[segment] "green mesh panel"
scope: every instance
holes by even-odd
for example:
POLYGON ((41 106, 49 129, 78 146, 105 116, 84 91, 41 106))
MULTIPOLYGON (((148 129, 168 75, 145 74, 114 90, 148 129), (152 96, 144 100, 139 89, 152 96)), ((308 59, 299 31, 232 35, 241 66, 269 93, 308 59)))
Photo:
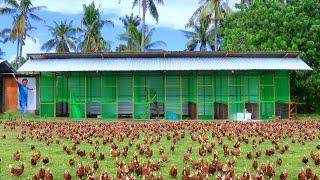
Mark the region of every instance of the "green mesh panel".
POLYGON ((228 74, 226 73, 216 73, 215 76, 215 101, 219 103, 228 103, 228 74))
POLYGON ((57 103, 66 102, 70 101, 69 100, 68 82, 68 80, 67 75, 58 75, 60 76, 56 76, 56 91, 57 103))
POLYGON ((69 80, 68 85, 69 83, 70 101, 70 117, 75 119, 79 119, 87 117, 86 116, 86 104, 85 106, 86 100, 86 77, 84 73, 80 73, 72 72, 70 76, 68 80, 69 80))
POLYGON ((261 102, 260 107, 261 119, 273 119, 274 117, 274 105, 276 104, 269 102, 271 103, 265 103, 261 102))
POLYGON ((245 97, 247 93, 245 91, 245 80, 247 79, 244 73, 240 73, 242 74, 230 74, 229 77, 229 105, 228 112, 229 119, 235 120, 240 119, 244 119, 244 103, 245 97))
POLYGON ((182 117, 181 97, 181 82, 180 75, 168 74, 166 77, 166 105, 165 103, 166 109, 166 118, 170 120, 174 120, 181 119, 182 117))
POLYGON ((133 113, 132 111, 133 109, 133 78, 132 74, 119 74, 118 76, 117 83, 118 109, 118 113, 119 115, 128 117, 129 116, 131 117, 133 113))
POLYGON ((260 79, 260 113, 261 119, 270 119, 274 118, 275 111, 274 113, 275 106, 275 101, 274 82, 274 73, 272 72, 265 72, 261 74, 260 79))
POLYGON ((182 94, 182 118, 185 119, 196 119, 197 117, 197 96, 196 91, 197 93, 196 86, 196 74, 194 73, 186 73, 181 76, 182 88, 181 90, 182 94))
POLYGON ((203 75, 199 74, 197 80, 198 107, 198 118, 200 119, 209 120, 213 119, 213 104, 214 100, 213 85, 213 81, 212 74, 203 75))
POLYGON ((135 73, 134 76, 134 119, 149 119, 150 113, 149 93, 148 78, 148 76, 144 74, 140 73, 135 73))
POLYGON ((249 74, 249 75, 245 77, 244 88, 245 97, 245 101, 249 103, 258 103, 259 101, 259 78, 258 74, 249 74))
POLYGON ((55 113, 54 108, 55 108, 54 104, 40 104, 40 116, 43 118, 50 118, 55 117, 55 113))
POLYGON ((102 88, 101 95, 101 114, 103 119, 116 119, 117 117, 117 78, 116 74, 112 73, 103 73, 101 79, 101 84, 102 88))
POLYGON ((290 91, 289 82, 290 84, 289 72, 276 72, 275 77, 275 88, 276 102, 287 103, 290 101, 290 91))
POLYGON ((91 103, 95 102, 96 103, 100 103, 101 101, 101 75, 97 76, 93 75, 95 76, 87 76, 87 103, 91 103))
POLYGON ((55 77, 54 73, 41 73, 40 76, 39 81, 40 79, 39 85, 40 83, 40 116, 45 118, 48 117, 55 117, 55 82, 54 77, 55 77))

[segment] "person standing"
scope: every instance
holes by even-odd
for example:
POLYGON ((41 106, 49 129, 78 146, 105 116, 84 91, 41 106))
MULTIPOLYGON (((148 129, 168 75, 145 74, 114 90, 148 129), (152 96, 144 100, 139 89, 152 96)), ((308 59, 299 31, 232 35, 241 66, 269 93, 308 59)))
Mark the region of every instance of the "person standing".
POLYGON ((28 90, 33 90, 33 88, 29 87, 27 87, 28 81, 27 79, 22 79, 22 80, 21 84, 15 76, 15 74, 12 74, 14 79, 15 79, 18 85, 19 91, 19 100, 20 114, 22 115, 26 114, 27 110, 28 94, 28 90))

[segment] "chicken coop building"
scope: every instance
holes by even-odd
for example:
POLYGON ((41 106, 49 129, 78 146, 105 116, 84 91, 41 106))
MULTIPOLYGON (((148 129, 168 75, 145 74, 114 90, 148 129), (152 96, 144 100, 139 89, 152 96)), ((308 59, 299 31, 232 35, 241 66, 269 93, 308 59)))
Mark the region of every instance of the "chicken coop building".
POLYGON ((289 114, 290 92, 290 72, 298 70, 311 70, 311 68, 300 59, 298 52, 249 52, 243 53, 223 52, 122 52, 91 53, 90 54, 76 53, 59 53, 29 54, 29 60, 17 71, 22 72, 38 72, 39 109, 41 117, 68 117, 76 119, 90 118, 115 119, 129 118, 134 120, 159 119, 179 120, 188 119, 212 120, 217 119, 230 119, 234 120, 288 118, 289 114))

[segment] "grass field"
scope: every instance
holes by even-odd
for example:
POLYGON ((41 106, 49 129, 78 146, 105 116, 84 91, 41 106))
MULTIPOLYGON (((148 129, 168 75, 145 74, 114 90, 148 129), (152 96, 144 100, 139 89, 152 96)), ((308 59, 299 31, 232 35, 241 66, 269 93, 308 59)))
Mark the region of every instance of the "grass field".
MULTIPOLYGON (((181 122, 124 123, 78 122, 36 121, 3 121, 0 125, 0 179, 30 179, 43 167, 52 171, 54 179, 62 179, 66 170, 71 173, 72 179, 77 179, 77 167, 79 163, 93 167, 93 161, 98 161, 99 169, 91 171, 98 179, 102 172, 106 172, 113 177, 122 174, 126 176, 134 176, 138 179, 156 177, 160 175, 164 179, 171 179, 169 172, 172 166, 177 166, 177 179, 182 179, 182 169, 188 166, 191 170, 190 178, 196 176, 205 178, 208 173, 207 168, 216 169, 214 174, 209 174, 206 178, 214 179, 230 174, 234 171, 236 176, 242 176, 246 169, 254 177, 259 170, 252 169, 253 160, 257 160, 259 167, 263 164, 270 164, 275 171, 274 179, 279 179, 282 172, 286 171, 289 179, 298 179, 298 175, 302 168, 306 169, 309 165, 315 175, 320 175, 320 165, 317 166, 311 156, 311 152, 320 153, 316 146, 320 143, 320 121, 268 122, 247 123, 235 122, 201 122, 197 121, 181 122), (138 155, 138 165, 144 168, 144 175, 137 176, 136 172, 127 172, 134 153, 138 155), (12 176, 9 171, 9 164, 17 169, 22 162, 25 166, 23 174, 18 177, 12 176), (120 153, 119 157, 110 157, 111 141, 116 144, 120 153), (30 164, 32 154, 38 151, 42 154, 35 167, 30 164), (63 149, 63 145, 71 149, 73 142, 79 142, 69 156, 63 149), (162 157, 159 152, 160 145, 164 150, 163 156, 169 157, 167 162, 162 162, 162 157), (189 145, 193 148, 189 154, 192 160, 184 161, 189 145), (20 160, 14 160, 12 154, 18 150, 21 155, 20 160), (77 150, 85 150, 86 154, 83 158, 76 154, 77 150), (202 146, 206 148, 204 155, 200 157, 199 150, 202 146), (122 155, 124 146, 128 147, 127 158, 122 155), (99 160, 99 152, 105 153, 105 160, 99 160), (301 161, 305 154, 309 161, 306 165, 301 161), (148 167, 157 167, 159 164, 160 170, 149 171, 148 167), (75 160, 75 166, 70 166, 68 162, 70 158, 75 160), (49 163, 45 165, 42 161, 46 155, 49 159, 49 163), (266 150, 274 151, 274 155, 266 156, 266 150), (249 160, 246 154, 252 150, 253 157, 249 160), (288 149, 282 155, 281 151, 287 143, 288 149), (261 157, 256 157, 256 151, 262 151, 261 157), (282 158, 282 165, 277 164, 277 158, 282 158), (151 158, 145 157, 151 153, 148 148, 153 149, 151 158), (90 157, 90 152, 95 152, 96 157, 90 157), (217 161, 225 167, 216 167, 217 161), (241 155, 232 155, 230 151, 237 152, 241 155), (254 150, 253 146, 253 140, 257 142, 254 150), (238 142, 241 147, 233 147, 238 142), (199 163, 201 168, 193 167, 199 163), (223 150, 223 146, 228 147, 227 151, 223 150), (130 140, 133 146, 128 145, 130 140), (140 143, 140 149, 136 145, 140 143), (223 155, 228 151, 229 155, 223 155), (215 160, 213 156, 219 156, 215 160), (175 147, 173 152, 171 146, 175 147), (209 152, 210 147, 214 148, 209 152), (31 146, 35 147, 32 151, 31 146)), ((266 170, 263 177, 268 178, 266 170)), ((85 174, 82 179, 87 179, 85 174)))

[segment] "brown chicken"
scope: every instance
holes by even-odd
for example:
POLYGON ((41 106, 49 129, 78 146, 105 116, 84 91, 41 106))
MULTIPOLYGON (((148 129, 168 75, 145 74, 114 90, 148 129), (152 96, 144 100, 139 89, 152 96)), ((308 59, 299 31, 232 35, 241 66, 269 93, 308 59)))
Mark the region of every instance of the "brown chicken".
POLYGON ((85 171, 84 166, 82 164, 78 164, 78 165, 77 169, 76 174, 79 179, 82 179, 83 175, 84 177, 85 171))
POLYGON ((65 180, 71 180, 72 178, 71 174, 66 170, 65 170, 63 178, 65 180))
POLYGON ((276 161, 276 162, 280 167, 282 165, 283 161, 281 157, 278 157, 276 161))
POLYGON ((177 175, 177 168, 174 166, 173 165, 170 169, 169 174, 171 177, 175 178, 177 175))
POLYGON ((99 160, 104 160, 105 158, 105 157, 103 152, 100 152, 99 156, 99 160))
POLYGON ((120 151, 116 149, 110 149, 110 157, 116 157, 120 156, 120 151))
POLYGON ((20 151, 17 151, 12 154, 14 155, 12 155, 14 160, 20 160, 21 155, 20 151))
POLYGON ((304 154, 304 156, 302 160, 303 163, 307 164, 309 160, 308 159, 304 154))
POLYGON ((287 180, 288 178, 288 172, 287 174, 286 169, 283 173, 282 171, 280 175, 280 180, 287 180))
POLYGON ((256 170, 258 168, 258 164, 257 160, 254 160, 252 164, 252 168, 256 170))
POLYGON ((43 160, 44 165, 45 164, 48 164, 49 162, 49 158, 46 156, 43 160))
POLYGON ((48 171, 46 173, 44 180, 53 180, 53 176, 52 171, 48 169, 48 171))
POLYGON ((37 173, 37 177, 41 179, 44 179, 46 175, 46 171, 42 166, 37 173))
POLYGON ((36 166, 37 162, 36 156, 35 158, 33 155, 30 161, 30 163, 32 166, 36 166))
POLYGON ((93 168, 96 172, 99 168, 99 165, 97 160, 95 160, 93 164, 93 168))
POLYGON ((82 157, 86 156, 85 150, 77 150, 77 155, 82 158, 82 157))
POLYGON ((102 172, 99 178, 99 180, 111 180, 111 179, 108 174, 107 172, 102 172))
POLYGON ((9 171, 12 176, 19 176, 23 174, 24 170, 24 165, 25 164, 21 163, 19 168, 13 168, 12 165, 9 165, 9 171))
POLYGON ((68 163, 70 167, 71 166, 74 166, 75 162, 73 158, 69 159, 68 163))
POLYGON ((307 180, 306 174, 304 170, 302 169, 298 175, 298 179, 301 180, 307 180))

